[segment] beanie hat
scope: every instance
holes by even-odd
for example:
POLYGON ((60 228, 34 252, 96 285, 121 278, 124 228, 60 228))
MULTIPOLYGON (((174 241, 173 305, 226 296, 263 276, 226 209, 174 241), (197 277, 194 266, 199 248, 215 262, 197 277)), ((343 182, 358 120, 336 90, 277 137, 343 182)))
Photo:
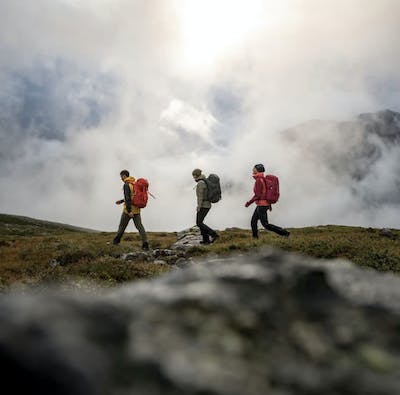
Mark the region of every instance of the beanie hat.
POLYGON ((265 170, 264 165, 262 164, 257 164, 253 167, 258 171, 256 172, 264 172, 265 170))
POLYGON ((201 170, 197 168, 192 171, 192 175, 198 177, 201 175, 202 171, 203 170, 201 170))

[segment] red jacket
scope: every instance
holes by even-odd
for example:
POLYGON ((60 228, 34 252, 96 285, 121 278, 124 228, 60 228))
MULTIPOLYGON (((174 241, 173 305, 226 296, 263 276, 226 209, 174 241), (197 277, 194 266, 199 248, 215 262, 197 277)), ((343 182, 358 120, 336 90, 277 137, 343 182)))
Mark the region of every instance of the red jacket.
POLYGON ((253 177, 255 180, 254 189, 253 187, 254 195, 251 200, 248 201, 246 205, 249 205, 255 202, 257 206, 270 206, 270 203, 265 199, 266 191, 266 185, 264 179, 264 173, 256 173, 253 177))

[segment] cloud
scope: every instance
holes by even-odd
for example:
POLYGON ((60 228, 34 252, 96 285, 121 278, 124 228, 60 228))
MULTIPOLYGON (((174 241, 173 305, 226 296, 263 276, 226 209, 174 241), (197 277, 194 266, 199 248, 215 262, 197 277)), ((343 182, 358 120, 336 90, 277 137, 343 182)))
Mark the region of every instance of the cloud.
POLYGON ((398 169, 400 161, 400 129, 398 125, 400 114, 387 110, 372 114, 363 114, 351 121, 342 122, 322 121, 308 122, 283 132, 281 136, 283 142, 297 147, 292 156, 292 165, 288 167, 291 174, 297 173, 302 174, 295 183, 296 192, 301 196, 303 210, 298 215, 298 221, 305 221, 309 212, 318 218, 326 217, 328 222, 334 212, 336 217, 335 223, 350 224, 355 222, 367 225, 373 221, 380 221, 381 226, 396 226, 397 218, 389 215, 400 203, 399 192, 400 181, 398 169), (322 202, 318 206, 314 204, 316 200, 322 202))
POLYGON ((188 144, 199 147, 212 148, 215 144, 213 140, 217 124, 216 120, 206 109, 202 111, 193 107, 188 104, 176 99, 171 101, 166 109, 162 111, 160 118, 160 131, 165 134, 169 135, 173 139, 176 146, 180 145, 182 140, 188 142, 184 146, 188 144), (186 139, 188 136, 193 137, 191 144, 186 139))
POLYGON ((207 13, 214 13, 211 28, 218 34, 218 20, 230 28, 242 22, 248 27, 224 45, 223 36, 216 37, 212 56, 204 62, 207 52, 203 45, 210 37, 197 31, 192 42, 182 35, 184 28, 182 7, 190 5, 189 1, 90 1, 86 2, 43 0, 24 2, 5 0, 0 5, 0 191, 0 212, 20 214, 106 230, 116 230, 120 208, 112 203, 121 196, 120 169, 127 168, 137 177, 147 177, 156 197, 143 212, 143 223, 151 230, 177 230, 194 224, 194 185, 190 173, 195 166, 220 175, 225 189, 224 198, 208 216, 210 225, 220 228, 231 226, 248 227, 251 212, 242 206, 252 192, 251 167, 261 161, 281 179, 282 197, 271 214, 271 222, 286 226, 303 226, 330 223, 342 223, 367 226, 400 226, 393 213, 399 208, 396 199, 387 197, 397 193, 391 182, 391 174, 398 172, 395 148, 381 147, 375 166, 365 166, 357 143, 362 133, 353 130, 345 149, 336 130, 320 130, 317 123, 307 129, 307 139, 295 142, 282 139, 282 133, 289 128, 313 119, 339 121, 350 120, 358 114, 389 108, 399 111, 400 87, 400 47, 395 43, 400 31, 398 20, 400 4, 394 0, 366 3, 360 0, 294 1, 246 1, 247 13, 228 13, 227 3, 201 10, 205 21, 202 30, 207 30, 207 13), (341 172, 321 164, 323 155, 328 155, 334 150, 335 157, 351 160, 363 175, 354 195, 353 180, 345 179, 339 186, 331 179, 341 172), (373 201, 382 203, 372 211, 363 197, 370 194, 368 184, 378 177, 381 193, 374 194, 373 201), (306 143, 322 145, 324 154, 311 155, 306 143), (187 45, 193 53, 202 54, 187 61, 187 45), (314 191, 309 198, 305 185, 314 191), (354 151, 357 155, 345 156, 354 151))

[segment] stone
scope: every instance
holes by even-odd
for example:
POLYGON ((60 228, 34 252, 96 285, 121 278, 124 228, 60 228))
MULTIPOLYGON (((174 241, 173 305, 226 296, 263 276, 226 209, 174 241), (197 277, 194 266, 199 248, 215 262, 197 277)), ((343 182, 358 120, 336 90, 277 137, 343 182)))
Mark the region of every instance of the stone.
POLYGON ((193 259, 191 258, 185 259, 187 258, 178 258, 175 263, 176 266, 180 268, 184 268, 194 264, 193 259))
POLYGON ((176 254, 176 252, 170 249, 156 249, 152 252, 155 258, 156 257, 160 257, 171 256, 176 254))
POLYGON ((369 394, 394 395, 400 387, 400 278, 394 274, 359 268, 344 260, 322 261, 307 257, 268 249, 255 254, 208 259, 150 280, 142 280, 94 295, 54 291, 40 292, 27 290, 0 295, 0 364, 2 368, 2 385, 16 393, 111 395, 139 394, 144 395, 244 395, 369 394))
POLYGON ((121 257, 121 259, 130 261, 134 260, 143 261, 149 261, 153 259, 151 253, 141 252, 128 252, 130 253, 123 254, 121 257))
POLYGON ((168 263, 164 260, 158 259, 157 259, 152 262, 155 264, 157 264, 164 265, 168 263))
POLYGON ((177 240, 171 247, 171 249, 176 250, 186 250, 191 248, 195 246, 199 246, 202 239, 202 237, 199 229, 196 225, 196 227, 190 228, 177 233, 177 240))
POLYGON ((387 228, 384 228, 380 230, 379 234, 382 236, 387 237, 393 239, 397 238, 396 237, 396 236, 391 230, 387 228))
POLYGON ((51 259, 50 261, 49 259, 49 265, 53 267, 60 266, 61 266, 61 262, 59 260, 55 259, 51 259))

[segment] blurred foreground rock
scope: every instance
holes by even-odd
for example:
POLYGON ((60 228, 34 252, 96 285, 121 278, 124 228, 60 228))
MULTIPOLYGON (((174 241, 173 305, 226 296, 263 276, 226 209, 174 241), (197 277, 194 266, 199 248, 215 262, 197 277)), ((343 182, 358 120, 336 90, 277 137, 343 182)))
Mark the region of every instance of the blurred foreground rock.
POLYGON ((75 395, 108 394, 173 395, 184 394, 265 395, 315 394, 322 395, 356 394, 393 395, 400 392, 400 277, 358 268, 344 261, 320 261, 272 250, 266 250, 257 255, 244 255, 201 263, 154 280, 130 284, 98 297, 86 295, 68 295, 55 291, 44 294, 11 294, 0 297, 0 362, 4 388, 11 388, 13 393, 56 394, 75 395))

